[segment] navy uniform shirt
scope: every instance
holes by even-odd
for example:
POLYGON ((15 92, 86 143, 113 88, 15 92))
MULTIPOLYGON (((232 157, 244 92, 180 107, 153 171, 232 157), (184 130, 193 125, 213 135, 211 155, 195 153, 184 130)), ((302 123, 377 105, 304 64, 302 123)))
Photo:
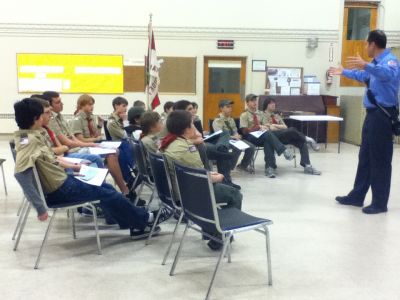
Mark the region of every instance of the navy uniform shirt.
MULTIPOLYGON (((364 83, 369 79, 369 85, 372 92, 375 96, 376 100, 381 106, 388 107, 398 106, 398 98, 400 78, 400 68, 398 59, 391 53, 390 49, 386 49, 381 54, 374 59, 376 63, 369 63, 365 66, 365 70, 349 70, 347 69, 343 70, 343 75, 348 78, 357 80, 364 83)), ((364 95, 363 101, 365 108, 375 108, 375 106, 369 101, 366 92, 364 95)))

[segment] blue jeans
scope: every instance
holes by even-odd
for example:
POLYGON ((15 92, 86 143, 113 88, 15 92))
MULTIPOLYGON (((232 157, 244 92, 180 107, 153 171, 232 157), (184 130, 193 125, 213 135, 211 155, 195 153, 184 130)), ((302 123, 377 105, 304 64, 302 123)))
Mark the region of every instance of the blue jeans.
POLYGON ((47 195, 47 202, 49 206, 67 204, 73 205, 93 200, 100 200, 100 206, 104 212, 106 214, 112 217, 119 225, 121 229, 131 228, 138 229, 144 229, 147 225, 149 215, 144 208, 140 208, 135 206, 126 198, 120 193, 115 190, 110 184, 104 183, 100 186, 89 185, 77 179, 72 176, 68 176, 66 180, 61 187, 54 192, 47 195))
POLYGON ((98 168, 104 168, 104 164, 102 158, 98 155, 86 153, 82 153, 77 152, 73 153, 68 153, 64 156, 68 157, 73 158, 85 159, 91 161, 91 162, 96 164, 98 168))
POLYGON ((119 153, 118 158, 121 170, 121 172, 126 183, 132 183, 134 179, 132 175, 131 170, 133 169, 135 162, 134 164, 133 150, 130 144, 127 140, 121 140, 121 144, 119 148, 119 153))

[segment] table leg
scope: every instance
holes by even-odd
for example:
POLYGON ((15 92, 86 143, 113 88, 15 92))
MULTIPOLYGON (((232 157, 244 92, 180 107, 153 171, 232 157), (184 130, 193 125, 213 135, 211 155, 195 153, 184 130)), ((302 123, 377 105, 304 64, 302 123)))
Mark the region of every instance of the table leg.
POLYGON ((339 127, 338 142, 338 153, 340 153, 340 149, 341 137, 341 123, 339 120, 338 124, 339 122, 339 127))

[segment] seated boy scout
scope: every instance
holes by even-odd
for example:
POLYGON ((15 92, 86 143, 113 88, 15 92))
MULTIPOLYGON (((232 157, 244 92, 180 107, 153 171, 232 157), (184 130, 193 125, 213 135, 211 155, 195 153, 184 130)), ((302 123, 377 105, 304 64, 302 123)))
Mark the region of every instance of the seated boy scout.
POLYGON ((270 132, 263 113, 257 109, 257 96, 253 94, 246 95, 246 103, 247 109, 240 115, 240 128, 242 131, 244 139, 257 146, 262 146, 264 149, 265 175, 270 178, 275 178, 276 176, 275 170, 277 167, 274 152, 276 151, 278 155, 283 154, 287 160, 292 160, 294 156, 293 152, 285 147, 278 139, 277 137, 270 132), (255 131, 265 131, 259 138, 255 137, 250 133, 255 131))
POLYGON ((157 112, 149 111, 144 113, 141 117, 140 123, 142 128, 142 134, 141 139, 142 143, 146 150, 153 153, 157 153, 160 147, 161 141, 159 137, 159 133, 163 130, 164 126, 160 116, 157 112))
MULTIPOLYGON (((22 173, 31 168, 36 166, 46 198, 47 203, 54 204, 64 204, 80 202, 84 203, 93 200, 100 200, 100 207, 105 211, 118 223, 121 229, 130 229, 132 237, 141 237, 149 233, 149 228, 154 220, 154 213, 148 213, 145 209, 136 207, 129 202, 124 196, 116 191, 111 185, 104 183, 100 186, 89 185, 77 179, 71 175, 67 175, 65 171, 60 165, 51 149, 47 147, 42 135, 43 107, 41 103, 35 99, 27 98, 14 103, 15 117, 19 130, 14 133, 16 148, 16 156, 15 173, 22 173)), ((164 210, 161 212, 162 218, 161 222, 169 218, 173 214, 169 211, 164 210)), ((47 211, 42 210, 38 217, 42 221, 46 220, 48 216, 47 211)))
MULTIPOLYGON (((100 157, 97 155, 92 155, 88 153, 88 147, 96 147, 99 145, 93 142, 84 142, 75 137, 70 128, 69 125, 61 113, 63 109, 63 102, 58 92, 48 91, 43 93, 42 98, 48 100, 52 109, 51 118, 48 127, 54 134, 61 144, 69 148, 68 156, 78 158, 87 159, 91 161, 95 161, 99 167, 104 167, 100 157)), ((109 171, 121 191, 125 194, 129 194, 129 190, 124 180, 118 159, 118 155, 114 154, 107 154, 105 157, 109 171)))
MULTIPOLYGON (((102 140, 101 131, 103 124, 102 119, 94 116, 93 112, 95 100, 92 96, 85 94, 78 97, 77 111, 74 118, 71 122, 71 131, 76 137, 78 139, 83 142, 97 142, 102 140)), ((129 146, 125 144, 120 149, 118 156, 119 166, 124 180, 130 187, 134 181, 131 170, 132 170, 134 163, 129 150, 129 146)))
POLYGON ((112 140, 116 140, 118 141, 127 138, 127 134, 124 128, 124 123, 127 122, 127 110, 128 102, 125 98, 121 97, 117 97, 113 99, 112 103, 114 111, 109 117, 107 123, 107 128, 112 140))
POLYGON ((295 128, 288 128, 280 115, 275 113, 276 107, 276 103, 274 99, 269 97, 263 102, 263 109, 265 116, 266 122, 274 135, 284 144, 291 144, 298 148, 300 152, 301 158, 300 165, 304 167, 304 173, 312 175, 319 175, 322 173, 311 166, 308 148, 307 144, 309 143, 314 150, 318 151, 319 147, 317 143, 311 138, 306 136, 295 128))
POLYGON ((84 142, 97 142, 102 140, 101 129, 103 125, 103 122, 101 118, 94 115, 93 112, 95 101, 93 97, 86 94, 82 94, 78 99, 77 104, 77 108, 74 119, 71 122, 71 129, 73 134, 80 140, 84 142))
MULTIPOLYGON (((220 113, 217 118, 213 120, 212 126, 215 131, 221 130, 228 131, 230 135, 232 140, 242 140, 242 136, 238 133, 238 129, 234 120, 231 116, 232 114, 232 107, 233 101, 225 99, 219 102, 220 113)), ((254 171, 252 166, 250 164, 255 152, 255 146, 249 142, 244 140, 244 141, 250 148, 245 149, 245 153, 243 158, 241 162, 237 167, 238 169, 252 173, 254 171)), ((241 151, 234 147, 232 148, 236 156, 233 167, 235 167, 240 155, 241 151)))
MULTIPOLYGON (((204 164, 203 164, 198 151, 192 140, 196 133, 193 123, 192 116, 190 112, 182 110, 174 110, 169 116, 167 120, 168 133, 164 138, 161 143, 160 151, 164 153, 168 160, 179 162, 190 167, 199 168, 204 168, 204 164)), ((217 203, 228 203, 222 209, 225 207, 235 207, 241 210, 242 202, 242 195, 237 189, 225 184, 222 184, 223 179, 223 175, 216 172, 211 172, 211 177, 214 184, 215 200, 216 198, 217 203)), ((207 245, 213 250, 221 250, 222 245, 217 242, 210 240, 207 245)), ((171 175, 174 173, 170 170, 171 175)))

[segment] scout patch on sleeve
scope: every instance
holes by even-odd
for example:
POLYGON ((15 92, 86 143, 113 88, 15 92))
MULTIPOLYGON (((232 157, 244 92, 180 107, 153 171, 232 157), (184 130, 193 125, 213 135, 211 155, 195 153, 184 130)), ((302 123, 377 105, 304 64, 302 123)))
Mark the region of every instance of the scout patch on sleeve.
POLYGON ((192 152, 197 152, 197 149, 195 145, 191 145, 193 146, 189 146, 188 150, 190 151, 188 152, 194 153, 192 152))
POLYGON ((26 134, 21 134, 20 139, 20 143, 21 145, 25 145, 29 144, 29 142, 28 135, 26 134))
POLYGON ((388 63, 389 66, 396 67, 398 66, 397 62, 394 60, 389 60, 388 63))

